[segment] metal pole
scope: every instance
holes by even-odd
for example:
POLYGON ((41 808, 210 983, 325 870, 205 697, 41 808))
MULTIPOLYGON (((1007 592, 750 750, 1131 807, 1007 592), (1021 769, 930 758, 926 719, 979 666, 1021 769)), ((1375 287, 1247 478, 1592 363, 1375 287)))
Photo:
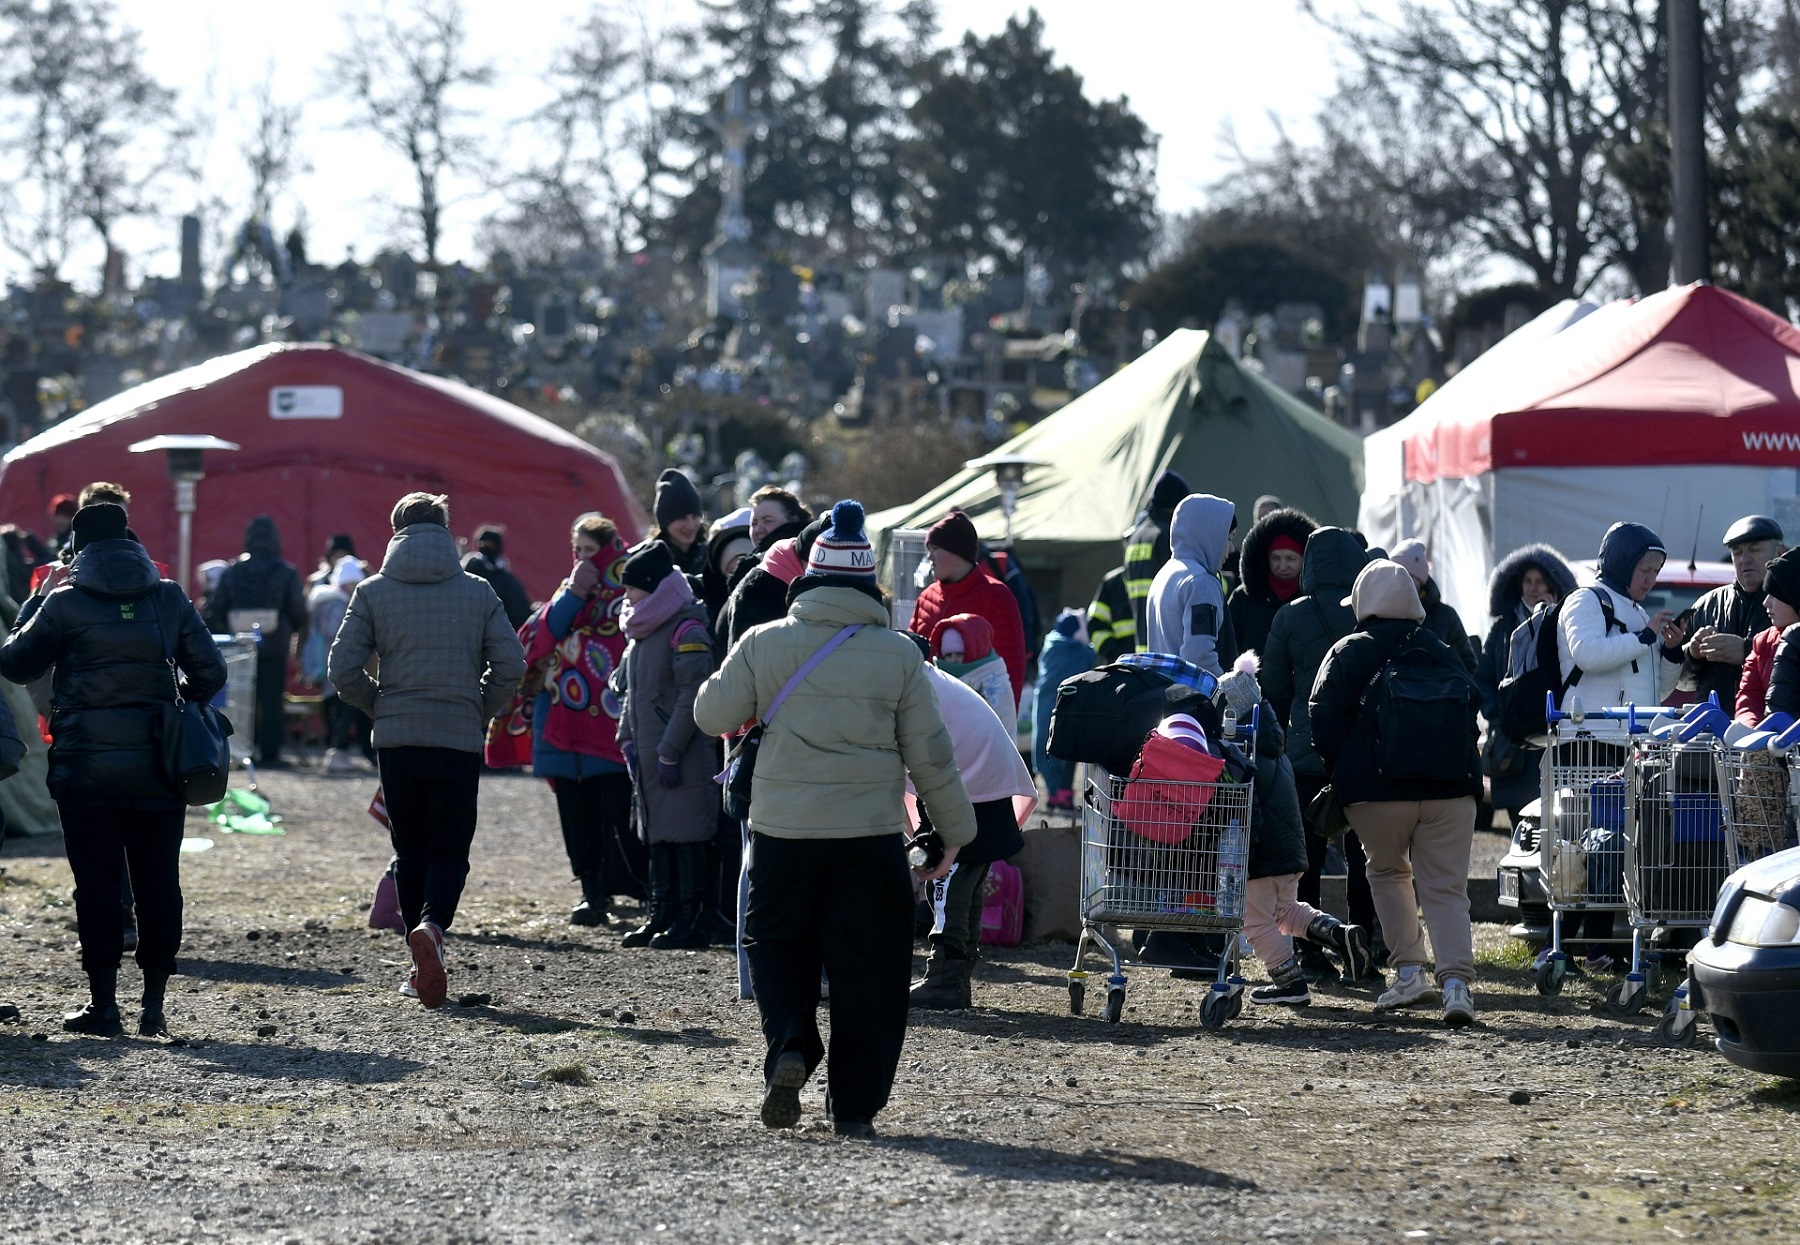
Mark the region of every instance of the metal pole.
POLYGON ((1668 62, 1673 224, 1673 283, 1684 284, 1708 279, 1707 177, 1703 122, 1702 21, 1699 0, 1668 0, 1668 62))
POLYGON ((177 563, 178 581, 184 593, 191 593, 191 565, 193 518, 196 508, 196 481, 189 479, 175 480, 176 508, 178 515, 178 559, 177 563))

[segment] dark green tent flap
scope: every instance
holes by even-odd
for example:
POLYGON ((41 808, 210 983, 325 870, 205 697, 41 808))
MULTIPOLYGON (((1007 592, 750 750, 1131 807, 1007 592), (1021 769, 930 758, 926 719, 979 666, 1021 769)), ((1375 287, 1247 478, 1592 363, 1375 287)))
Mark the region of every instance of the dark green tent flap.
MULTIPOLYGON (((991 452, 1047 462, 1028 471, 1014 514, 1014 549, 1046 604, 1086 605, 1102 574, 1120 562, 1122 533, 1132 525, 1159 472, 1173 468, 1197 491, 1221 495, 1236 503, 1247 529, 1249 509, 1259 495, 1274 494, 1323 523, 1354 525, 1362 484, 1362 441, 1230 357, 1202 330, 1180 330, 1102 384, 991 452)), ((998 545, 1004 538, 1005 523, 992 471, 966 468, 913 502, 871 515, 868 528, 880 540, 893 529, 926 527, 954 506, 971 514, 983 539, 998 545)))

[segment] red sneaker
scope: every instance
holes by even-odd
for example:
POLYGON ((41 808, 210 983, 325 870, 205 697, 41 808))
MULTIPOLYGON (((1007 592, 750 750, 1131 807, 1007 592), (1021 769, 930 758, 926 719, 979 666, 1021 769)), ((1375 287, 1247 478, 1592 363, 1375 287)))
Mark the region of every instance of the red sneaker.
POLYGON ((443 935, 441 929, 429 922, 423 922, 407 937, 414 964, 413 982, 421 1002, 428 1010, 442 1007, 446 1001, 447 986, 443 955, 443 935))

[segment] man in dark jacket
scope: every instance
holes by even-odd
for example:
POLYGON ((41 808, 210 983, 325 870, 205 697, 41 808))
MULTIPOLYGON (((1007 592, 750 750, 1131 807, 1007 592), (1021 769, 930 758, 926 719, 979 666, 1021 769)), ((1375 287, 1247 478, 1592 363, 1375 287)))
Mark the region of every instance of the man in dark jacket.
POLYGON ((1306 541, 1318 525, 1300 510, 1279 508, 1262 513, 1245 537, 1239 561, 1239 586, 1232 592, 1227 605, 1239 650, 1263 653, 1276 612, 1302 592, 1301 577, 1306 541))
POLYGON ((1183 478, 1173 471, 1164 471, 1155 482, 1142 517, 1126 535, 1124 545, 1125 587, 1131 603, 1138 652, 1147 651, 1147 618, 1150 589, 1157 573, 1171 555, 1170 532, 1175 508, 1191 491, 1183 478))
POLYGON ((1443 600, 1441 591, 1434 579, 1428 549, 1422 541, 1410 539, 1398 544, 1388 558, 1406 568, 1417 586, 1425 613, 1424 626, 1439 638, 1459 656, 1468 670, 1473 673, 1479 654, 1458 613, 1443 600))
POLYGON ((281 751, 285 736, 284 699, 289 659, 298 641, 304 641, 308 615, 301 579, 295 567, 282 559, 279 533, 272 518, 263 514, 252 519, 246 529, 243 555, 221 574, 218 586, 208 600, 207 624, 215 634, 238 634, 260 628, 261 640, 257 655, 255 736, 259 763, 268 768, 286 767, 281 751))
POLYGON ((827 515, 813 519, 791 538, 775 537, 762 552, 758 563, 736 582, 720 614, 715 635, 721 651, 728 654, 752 627, 779 620, 787 615, 789 586, 803 571, 815 540, 830 522, 827 515))
POLYGON ((1137 652, 1135 617, 1125 583, 1125 567, 1117 567, 1103 577, 1088 611, 1089 640, 1096 653, 1096 665, 1104 665, 1112 662, 1122 655, 1137 652))
POLYGON ((444 931, 451 926, 469 868, 468 856, 476 825, 478 785, 487 723, 509 704, 526 669, 522 646, 490 585, 460 570, 445 497, 415 492, 402 498, 391 515, 394 532, 379 573, 358 584, 328 658, 328 677, 346 702, 370 715, 395 857, 395 882, 415 970, 408 986, 428 1009, 445 1002, 444 931), (370 658, 379 658, 379 679, 368 674, 370 658))
POLYGON ((476 529, 475 537, 476 549, 463 558, 462 569, 488 582, 500 600, 509 622, 516 630, 524 625, 532 614, 532 601, 522 583, 510 570, 504 555, 504 538, 502 528, 488 523, 476 529))
POLYGON ((1476 804, 1481 792, 1476 720, 1479 692, 1460 658, 1423 626, 1424 612, 1413 576, 1397 563, 1377 560, 1360 572, 1351 596, 1358 629, 1332 647, 1308 698, 1313 744, 1324 761, 1339 803, 1366 847, 1371 888, 1397 972, 1391 986, 1376 1002, 1381 1011, 1434 1000, 1441 990, 1445 1024, 1456 1029, 1474 1021, 1471 993, 1474 964, 1467 883, 1476 804), (1383 739, 1380 692, 1371 690, 1379 675, 1405 651, 1443 680, 1463 683, 1466 714, 1458 714, 1460 740, 1441 733, 1419 741, 1383 739), (1437 778, 1401 776, 1383 764, 1390 748, 1403 747, 1416 754, 1433 750, 1427 744, 1461 749, 1437 778), (1423 909, 1432 955, 1428 958, 1418 914, 1423 909), (1428 960, 1435 961, 1436 985, 1424 970, 1428 960))
MULTIPOLYGON (((1355 628, 1355 616, 1343 602, 1365 562, 1362 546, 1353 533, 1340 528, 1319 528, 1308 538, 1301 579, 1302 594, 1277 611, 1262 658, 1261 679, 1263 691, 1287 729, 1287 755, 1293 765, 1301 808, 1307 809, 1326 784, 1324 762, 1312 745, 1308 698, 1320 666, 1332 645, 1355 628)), ((1375 938, 1375 912, 1369 889, 1363 852, 1353 830, 1343 836, 1350 918, 1375 938)), ((1306 842, 1309 863, 1298 889, 1299 899, 1315 908, 1321 903, 1321 875, 1329 845, 1320 827, 1311 827, 1306 842)), ((1316 978, 1330 971, 1329 962, 1302 949, 1308 973, 1316 978)))
POLYGON ((1683 662, 1675 690, 1691 693, 1699 700, 1716 693, 1722 706, 1731 711, 1751 637, 1771 626, 1764 602, 1763 579, 1768 563, 1785 549, 1783 531, 1773 518, 1752 514, 1733 523, 1722 538, 1733 563, 1735 582, 1709 591, 1696 602, 1682 646, 1664 646, 1665 659, 1683 662))
POLYGON ((96 1036, 123 1032, 115 996, 124 922, 119 897, 127 861, 135 889, 138 929, 136 958, 145 975, 140 1034, 164 1034, 163 996, 181 941, 180 851, 186 802, 163 766, 161 742, 165 713, 173 710, 178 686, 170 662, 179 670, 181 697, 205 703, 225 686, 225 663, 201 619, 178 586, 163 579, 141 546, 127 536, 125 510, 107 502, 79 510, 72 528, 73 560, 64 583, 24 604, 12 634, 0 648, 0 676, 24 684, 55 667, 48 788, 57 802, 67 856, 75 879, 77 931, 90 988, 90 1003, 65 1017, 64 1028, 96 1036))

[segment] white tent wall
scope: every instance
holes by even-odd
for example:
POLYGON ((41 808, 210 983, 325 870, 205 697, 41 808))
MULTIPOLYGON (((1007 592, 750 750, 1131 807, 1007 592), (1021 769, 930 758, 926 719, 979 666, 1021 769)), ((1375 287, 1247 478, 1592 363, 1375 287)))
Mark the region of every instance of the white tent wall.
POLYGON ((1666 542, 1670 558, 1685 563, 1694 553, 1697 532, 1700 560, 1720 560, 1726 556, 1719 538, 1736 518, 1755 513, 1774 515, 1792 540, 1800 533, 1800 507, 1797 503, 1797 469, 1742 466, 1685 466, 1681 467, 1602 467, 1511 469, 1496 473, 1493 547, 1503 553, 1528 542, 1548 542, 1573 559, 1594 559, 1605 530, 1618 520, 1641 522, 1656 531, 1666 542))
POLYGON ((1800 536, 1800 472, 1793 468, 1689 466, 1671 467, 1509 469, 1474 479, 1444 479, 1429 484, 1409 483, 1377 512, 1365 497, 1362 529, 1375 547, 1392 548, 1397 540, 1415 536, 1428 544, 1439 589, 1473 635, 1487 630, 1487 585, 1497 558, 1527 543, 1546 543, 1573 560, 1595 558, 1606 528, 1621 520, 1640 522, 1654 529, 1666 542, 1671 560, 1685 563, 1695 552, 1696 529, 1700 560, 1721 560, 1725 555, 1718 538, 1740 516, 1759 512, 1776 517, 1795 544, 1800 536))

